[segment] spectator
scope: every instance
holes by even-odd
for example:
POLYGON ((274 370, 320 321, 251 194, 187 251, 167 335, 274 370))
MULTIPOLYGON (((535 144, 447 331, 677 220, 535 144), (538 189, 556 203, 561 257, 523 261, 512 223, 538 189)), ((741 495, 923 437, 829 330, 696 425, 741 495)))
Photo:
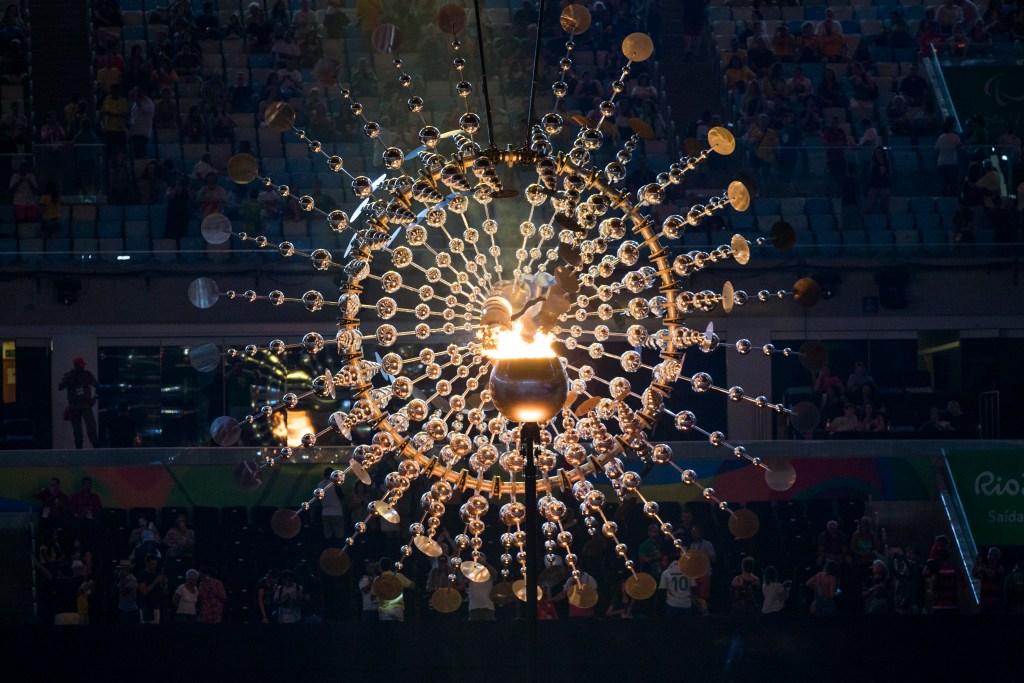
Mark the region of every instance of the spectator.
POLYGON ((156 106, 143 87, 135 87, 130 94, 132 98, 130 112, 129 133, 133 159, 145 158, 149 141, 153 134, 154 123, 156 106))
POLYGON ((117 600, 118 622, 124 624, 138 624, 140 611, 137 601, 138 593, 138 582, 132 571, 131 560, 124 559, 119 561, 116 572, 114 591, 117 600))
POLYGON ((149 554, 145 558, 145 569, 138 575, 138 600, 142 624, 161 624, 161 610, 166 591, 167 577, 158 570, 158 557, 149 554))
POLYGON ((224 213, 228 205, 230 199, 226 190, 218 184, 218 178, 217 173, 206 173, 205 180, 205 185, 199 191, 197 198, 200 209, 200 215, 204 217, 212 213, 224 213))
POLYGON ((487 563, 487 557, 481 552, 476 561, 483 563, 488 570, 488 578, 483 581, 469 581, 466 587, 468 606, 468 620, 473 621, 492 621, 496 620, 495 605, 490 595, 494 585, 494 577, 497 576, 497 571, 487 563))
POLYGON ((798 54, 798 47, 796 38, 790 33, 788 27, 784 24, 780 24, 776 29, 772 37, 771 43, 771 47, 774 58, 777 62, 781 62, 788 63, 796 61, 798 54))
POLYGON ((788 94, 795 98, 798 104, 806 108, 810 99, 814 93, 813 84, 810 79, 805 76, 802 68, 798 64, 793 71, 793 76, 787 80, 787 88, 788 94))
POLYGON ((222 36, 219 19, 216 13, 212 2, 204 2, 202 8, 202 12, 195 20, 195 26, 201 39, 219 40, 222 36))
POLYGON ((11 192, 15 215, 15 219, 19 222, 34 221, 38 218, 38 207, 36 199, 36 193, 38 188, 35 176, 31 173, 27 162, 23 161, 19 163, 18 169, 12 176, 9 182, 9 188, 11 192))
POLYGON ((886 109, 886 119, 889 129, 890 134, 896 136, 909 136, 913 135, 915 131, 913 127, 909 108, 905 99, 902 95, 897 94, 890 101, 886 109))
POLYGON ((943 438, 953 438, 954 430, 951 424, 947 421, 942 419, 939 409, 936 406, 930 409, 928 420, 917 429, 919 438, 928 438, 932 439, 943 438))
POLYGON ((128 544, 131 551, 131 555, 136 562, 142 562, 147 555, 160 556, 157 546, 160 542, 160 535, 156 525, 145 516, 140 514, 137 519, 137 525, 129 535, 128 544))
POLYGON ((894 611, 898 614, 918 614, 921 610, 923 600, 923 584, 917 549, 907 546, 905 554, 903 546, 894 543, 890 549, 890 569, 894 584, 894 611))
POLYGON ((838 564, 846 564, 849 559, 849 537, 841 530, 837 521, 831 519, 826 525, 826 529, 819 534, 817 545, 818 549, 817 566, 823 567, 829 562, 834 562, 838 564))
POLYGON ((979 554, 976 558, 972 571, 972 576, 979 581, 980 589, 979 607, 982 614, 1001 613, 1003 604, 1002 594, 1006 576, 1005 568, 1002 563, 1002 551, 997 547, 991 546, 986 555, 979 554))
POLYGON ((888 214, 889 206, 889 200, 892 188, 892 166, 890 156, 885 148, 880 145, 875 147, 869 164, 868 175, 868 192, 865 212, 872 212, 875 208, 877 201, 879 211, 884 214, 888 214))
POLYGON ((329 540, 339 540, 345 538, 346 532, 344 496, 340 484, 334 484, 331 478, 334 468, 328 467, 323 470, 323 480, 318 484, 318 488, 324 490, 324 495, 321 501, 321 522, 324 538, 329 540))
POLYGON ((937 8, 935 18, 939 25, 941 32, 948 36, 952 35, 954 28, 962 23, 964 18, 962 9, 956 4, 954 0, 945 0, 944 3, 937 8))
POLYGON ((246 35, 250 54, 265 54, 270 52, 271 45, 273 34, 273 26, 269 21, 264 10, 261 7, 257 12, 255 21, 250 21, 246 26, 246 35))
POLYGON ((708 558, 709 568, 706 574, 694 580, 692 597, 697 604, 697 608, 701 614, 708 614, 713 568, 717 559, 717 555, 713 544, 704 537, 702 526, 694 524, 691 533, 691 542, 688 550, 703 552, 708 558))
POLYGON ((819 103, 822 107, 833 108, 846 108, 849 104, 849 99, 846 94, 842 85, 838 80, 833 69, 826 69, 817 90, 817 96, 819 103))
POLYGON ((379 620, 384 621, 404 621, 404 591, 414 587, 414 583, 397 570, 389 558, 385 557, 379 561, 381 576, 393 576, 402 587, 402 592, 396 597, 389 600, 385 599, 379 600, 379 620))
POLYGON ((747 54, 747 64, 759 77, 763 76, 775 61, 774 56, 771 50, 768 37, 764 35, 759 35, 752 38, 747 54))
POLYGON ((320 29, 316 13, 310 9, 308 0, 300 0, 300 8, 292 15, 291 22, 291 27, 296 39, 301 42, 305 40, 310 33, 318 34, 320 29))
POLYGON ((820 616, 832 616, 838 614, 835 599, 837 588, 837 578, 838 566, 836 562, 831 560, 825 563, 824 568, 808 580, 805 585, 812 590, 813 594, 811 609, 811 613, 820 616))
POLYGON ((859 431, 871 435, 876 435, 883 434, 889 430, 884 417, 880 412, 876 412, 874 403, 869 401, 863 405, 863 415, 860 422, 859 431))
POLYGON ((123 26, 123 18, 119 4, 117 0, 96 0, 93 6, 92 15, 93 25, 100 27, 119 27, 123 26))
POLYGON ((274 603, 277 608, 277 623, 284 624, 299 623, 302 619, 302 608, 303 594, 302 587, 295 582, 295 573, 290 570, 284 570, 281 574, 281 582, 275 590, 274 603))
POLYGON ((914 47, 915 41, 911 34, 909 25, 900 10, 894 9, 890 13, 883 25, 883 31, 882 35, 877 37, 878 44, 891 48, 900 49, 914 47))
POLYGON ((819 62, 821 58, 821 50, 819 41, 814 29, 814 24, 808 21, 801 24, 801 32, 796 38, 798 53, 798 61, 804 63, 819 62))
POLYGON ((762 607, 762 614, 777 614, 783 611, 788 600, 792 583, 789 581, 779 583, 776 566, 769 566, 764 571, 764 577, 762 587, 762 592, 764 599, 762 607))
POLYGON ((237 72, 235 82, 229 87, 229 96, 231 111, 237 113, 251 113, 254 109, 254 92, 247 78, 245 70, 237 72))
POLYGON ((260 615, 261 623, 266 624, 276 622, 275 597, 277 592, 280 574, 277 570, 272 568, 257 582, 256 589, 256 603, 260 615))
POLYGON ((843 408, 843 415, 832 420, 826 424, 826 431, 831 436, 842 435, 849 436, 857 431, 860 423, 856 410, 856 406, 850 402, 846 402, 843 408))
POLYGON ((953 438, 966 439, 976 439, 979 435, 977 422, 972 418, 964 413, 959 403, 955 401, 949 401, 946 407, 946 421, 952 429, 953 438))
POLYGON ((195 105, 189 108, 185 121, 183 121, 181 131, 181 138, 183 143, 188 143, 197 144, 206 142, 207 135, 206 124, 199 106, 195 105))
POLYGON ((892 585, 885 562, 877 558, 871 565, 871 573, 865 581, 861 595, 864 602, 864 613, 869 614, 888 614, 892 612, 892 585))
POLYGON ((115 152, 126 150, 126 135, 130 111, 127 99, 122 95, 120 86, 114 84, 110 90, 110 94, 105 98, 101 109, 102 125, 104 133, 104 142, 108 156, 112 157, 115 152))
POLYGON ((742 560, 740 573, 732 579, 731 584, 734 611, 738 614, 743 615, 755 614, 761 611, 762 600, 760 579, 754 573, 754 558, 746 557, 742 560))
POLYGON ((121 85, 124 77, 123 68, 118 67, 115 61, 115 55, 108 53, 101 58, 100 63, 101 64, 96 73, 96 86, 99 94, 102 98, 110 94, 112 86, 121 85))
POLYGON ((937 153, 937 167, 940 191, 943 196, 956 196, 957 192, 959 167, 959 153, 961 146, 961 139, 955 129, 955 121, 952 117, 948 117, 944 123, 942 132, 936 141, 935 146, 937 153))
POLYGON ((854 565, 863 569, 869 567, 873 561, 880 558, 882 553, 882 542, 875 530, 871 518, 864 515, 859 521, 858 527, 851 537, 850 544, 850 552, 854 565))
MULTIPOLYGON (((60 478, 54 477, 49 480, 49 484, 34 495, 41 502, 41 528, 52 529, 56 534, 56 529, 60 527, 73 512, 70 498, 60 489, 60 478)), ((50 549, 55 559, 58 554, 64 554, 59 549, 59 544, 55 543, 50 549)), ((58 538, 55 534, 54 539, 58 538)))
POLYGON ((931 614, 956 614, 959 610, 959 594, 963 580, 961 570, 954 564, 949 548, 942 548, 937 551, 935 559, 930 559, 927 563, 923 573, 926 586, 926 604, 931 614))
POLYGON ((60 213, 62 205, 62 198, 54 181, 48 181, 40 198, 40 208, 42 225, 43 237, 49 239, 57 235, 60 230, 60 213))
POLYGON ((172 597, 172 606, 175 610, 174 622, 179 623, 196 623, 198 611, 199 589, 198 585, 200 573, 194 569, 189 569, 185 575, 185 582, 178 586, 172 597))
POLYGON ((817 41, 817 45, 823 60, 829 62, 838 62, 843 61, 845 54, 845 46, 839 23, 833 20, 831 21, 825 20, 819 26, 820 30, 816 33, 817 41))
POLYGON ((362 621, 379 621, 379 604, 378 599, 372 590, 372 584, 375 578, 380 575, 379 565, 376 561, 367 559, 365 565, 365 570, 364 574, 361 578, 358 585, 361 596, 362 608, 360 619, 362 621))
POLYGON ((94 493, 92 489, 93 481, 90 477, 82 477, 79 491, 74 494, 71 499, 71 506, 74 517, 81 522, 90 523, 98 518, 102 505, 101 500, 98 495, 94 493))
POLYGON ((211 568, 205 567, 200 570, 198 590, 199 606, 198 622, 206 624, 219 624, 223 622, 223 613, 227 600, 227 594, 223 584, 212 572, 211 568))
POLYGON ((664 608, 663 615, 666 619, 673 619, 692 614, 691 579, 683 574, 678 562, 670 562, 665 570, 661 573, 658 587, 659 591, 663 591, 664 608))
POLYGON ((760 114, 755 123, 749 130, 746 136, 749 158, 753 170, 764 179, 774 162, 776 151, 779 145, 778 133, 769 124, 769 118, 767 114, 760 114))
POLYGON ((96 401, 93 391, 99 388, 98 382, 91 372, 85 369, 86 363, 82 357, 76 357, 73 362, 73 368, 64 375, 58 387, 59 390, 67 390, 68 406, 65 411, 66 418, 71 422, 74 435, 75 447, 81 449, 83 445, 82 423, 85 423, 86 432, 91 446, 96 447, 97 438, 95 418, 93 410, 96 401))
POLYGON ((196 543, 196 538, 194 530, 188 527, 186 518, 182 513, 175 517, 174 525, 164 534, 164 543, 167 549, 168 558, 191 560, 194 554, 196 543))
POLYGON ((877 84, 871 76, 859 62, 854 62, 852 68, 852 94, 850 102, 851 106, 860 108, 873 109, 879 96, 879 89, 877 84))
POLYGON ((632 618, 634 599, 626 592, 626 578, 621 578, 616 586, 614 594, 605 613, 605 617, 627 619, 632 618))
MULTIPOLYGON (((51 110, 47 115, 44 123, 41 128, 40 135, 40 142, 45 145, 59 145, 67 141, 68 137, 66 130, 59 120, 56 111, 51 110)), ((12 106, 16 103, 17 102, 12 102, 12 106)))

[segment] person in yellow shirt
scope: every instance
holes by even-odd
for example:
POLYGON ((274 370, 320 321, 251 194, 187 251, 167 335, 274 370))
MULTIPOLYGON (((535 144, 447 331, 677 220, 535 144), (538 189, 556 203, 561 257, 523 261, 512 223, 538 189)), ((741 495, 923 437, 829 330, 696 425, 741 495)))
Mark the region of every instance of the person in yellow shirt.
POLYGON ((115 151, 122 151, 126 149, 126 134, 128 121, 130 114, 130 107, 127 99, 122 95, 120 86, 113 84, 109 95, 105 98, 100 112, 102 117, 102 128, 108 155, 112 155, 115 151))
POLYGON ((44 238, 50 238, 54 236, 59 232, 60 226, 59 220, 62 203, 62 198, 56 186, 55 182, 50 181, 45 184, 44 193, 40 199, 41 217, 43 233, 44 238))

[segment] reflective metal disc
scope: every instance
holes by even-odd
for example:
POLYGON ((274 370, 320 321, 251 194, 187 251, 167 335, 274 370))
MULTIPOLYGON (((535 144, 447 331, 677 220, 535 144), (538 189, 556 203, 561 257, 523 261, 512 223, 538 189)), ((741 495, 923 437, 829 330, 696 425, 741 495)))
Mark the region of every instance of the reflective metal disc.
POLYGON ((821 295, 821 287, 813 278, 806 277, 798 280, 793 287, 794 295, 794 299, 801 307, 810 308, 814 306, 820 301, 821 295))
POLYGON ((640 32, 636 32, 625 37, 622 44, 622 54, 629 60, 636 62, 641 62, 646 60, 653 54, 654 48, 652 39, 646 34, 640 32))
POLYGON ((219 300, 219 289, 217 284, 212 278, 200 277, 192 281, 188 288, 188 297, 193 306, 202 309, 207 309, 213 306, 219 300))
POLYGON ((413 543, 421 552, 430 557, 439 557, 443 552, 442 546, 433 539, 427 536, 421 534, 415 536, 413 539, 413 543))
POLYGON ((826 346, 821 341, 815 340, 809 340, 802 344, 799 351, 801 365, 810 372, 819 372, 826 365, 828 357, 826 346))
POLYGON ((730 241, 730 247, 735 261, 741 265, 745 265, 749 262, 750 256, 750 246, 748 241, 740 234, 734 234, 730 241))
POLYGON ((727 197, 732 207, 737 211, 746 211, 750 204, 750 195, 746 186, 742 182, 736 181, 732 181, 728 187, 727 192, 727 197))
POLYGON ((271 528, 276 535, 283 539, 292 539, 300 533, 302 526, 301 517, 293 510, 283 508, 276 511, 271 518, 271 528))
MULTIPOLYGON (((523 602, 527 602, 527 596, 526 583, 525 579, 519 579, 512 584, 514 594, 516 598, 523 602)), ((537 593, 537 599, 539 600, 543 599, 543 593, 542 588, 538 585, 536 589, 537 593)))
POLYGON ((583 5, 577 4, 570 4, 563 9, 560 18, 560 25, 564 31, 571 34, 578 35, 587 31, 591 25, 591 14, 588 8, 583 5))
POLYGON ((721 155, 729 155, 733 153, 736 145, 733 133, 724 127, 717 126, 709 129, 707 136, 708 142, 712 150, 721 155))
POLYGON ((352 472, 360 481, 366 485, 372 485, 372 479, 362 464, 362 463, 356 460, 351 460, 349 463, 349 468, 352 472))
POLYGON ((397 524, 400 520, 400 516, 396 509, 381 500, 374 501, 374 508, 378 515, 388 522, 397 524))
POLYGON ((386 572, 376 578, 371 585, 371 592, 381 600, 389 601, 398 598, 403 592, 402 584, 393 572, 386 572))
POLYGON ((400 45, 400 32, 396 25, 389 23, 381 24, 374 28, 371 34, 371 42, 373 46, 378 52, 390 54, 398 49, 400 45))
POLYGON ((794 430, 801 432, 807 432, 812 431, 819 425, 821 418, 821 413, 819 407, 810 402, 804 401, 793 406, 792 411, 789 415, 789 421, 794 430))
POLYGON ((246 153, 239 153, 231 157, 228 161, 227 169, 228 175, 234 183, 243 185, 252 182, 258 174, 259 168, 259 162, 253 155, 246 153))
POLYGON ((264 115, 265 123, 270 130, 277 133, 282 133, 288 130, 293 126, 296 115, 292 106, 285 102, 274 102, 267 107, 264 115))
POLYGON ((731 282, 727 281, 723 286, 722 291, 722 303, 723 309, 727 314, 732 312, 735 302, 735 293, 734 288, 731 282))
POLYGON ((211 213, 204 218, 201 224, 201 234, 206 242, 213 245, 218 245, 226 242, 230 239, 232 232, 232 226, 229 218, 221 213, 211 213))
POLYGON ((484 564, 473 561, 463 561, 460 566, 460 571, 466 578, 475 583, 482 583, 488 581, 491 577, 491 572, 484 564))
POLYGON ((259 477, 260 467, 255 461, 244 461, 236 466, 233 472, 233 478, 237 487, 244 491, 252 491, 258 488, 262 483, 259 477))
POLYGON ((213 441, 219 446, 234 446, 239 441, 241 433, 241 428, 237 420, 230 416, 222 416, 215 419, 212 423, 210 429, 210 434, 213 441))
POLYGON ((441 613, 451 613, 457 611, 462 603, 463 599, 459 591, 451 588, 441 588, 435 590, 430 600, 431 606, 437 611, 441 613))
POLYGON ((215 344, 211 343, 207 343, 195 347, 191 347, 188 351, 188 357, 190 365, 196 370, 200 372, 211 372, 217 369, 221 363, 221 353, 219 347, 215 344))
POLYGON ((563 565, 559 564, 555 564, 547 567, 540 572, 538 576, 538 585, 545 587, 552 588, 563 583, 566 575, 566 571, 563 565))
POLYGON ((584 417, 599 404, 601 400, 601 396, 591 396, 578 406, 575 411, 575 415, 578 417, 584 417))
POLYGON ((745 539, 753 537, 759 529, 760 525, 759 517, 751 510, 745 508, 733 511, 729 518, 728 523, 729 530, 738 539, 745 539))
POLYGON ((681 573, 688 578, 693 579, 699 578, 707 574, 710 568, 710 560, 707 554, 701 551, 695 550, 686 550, 681 553, 679 561, 678 561, 681 573))
POLYGON ((324 374, 328 391, 330 398, 335 399, 336 397, 336 387, 333 376, 329 369, 325 369, 324 374))
POLYGON ((655 134, 653 129, 643 118, 633 117, 628 120, 628 124, 632 131, 640 138, 649 140, 654 139, 655 134))
POLYGON ((496 606, 506 606, 512 603, 516 598, 512 582, 503 581, 493 585, 489 596, 496 606))
POLYGON ((784 491, 788 490, 795 484, 796 478, 796 472, 792 464, 785 459, 766 463, 768 468, 765 472, 765 479, 768 486, 775 491, 784 491))
POLYGON ((591 586, 584 584, 575 584, 569 588, 568 595, 568 600, 571 605, 581 609, 588 609, 594 607, 598 600, 598 591, 591 586))
POLYGON ((653 596, 657 589, 657 583, 652 575, 645 573, 639 573, 629 577, 626 581, 625 588, 627 594, 635 600, 645 600, 653 596))
POLYGON ((351 564, 351 560, 348 555, 341 548, 327 548, 321 554, 319 561, 320 568, 326 575, 335 577, 344 575, 350 568, 351 564))

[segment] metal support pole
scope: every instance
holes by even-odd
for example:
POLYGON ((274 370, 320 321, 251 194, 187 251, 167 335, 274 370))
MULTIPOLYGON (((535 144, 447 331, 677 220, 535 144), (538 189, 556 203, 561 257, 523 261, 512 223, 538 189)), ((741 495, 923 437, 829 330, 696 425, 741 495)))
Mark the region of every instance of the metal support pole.
POLYGON ((524 471, 525 494, 524 501, 526 508, 525 522, 526 544, 526 598, 527 620, 527 659, 529 680, 538 681, 538 651, 539 643, 537 629, 538 614, 537 605, 538 571, 537 560, 538 556, 537 481, 537 471, 534 454, 535 446, 540 437, 540 426, 536 423, 522 423, 520 437, 522 450, 526 460, 524 471))

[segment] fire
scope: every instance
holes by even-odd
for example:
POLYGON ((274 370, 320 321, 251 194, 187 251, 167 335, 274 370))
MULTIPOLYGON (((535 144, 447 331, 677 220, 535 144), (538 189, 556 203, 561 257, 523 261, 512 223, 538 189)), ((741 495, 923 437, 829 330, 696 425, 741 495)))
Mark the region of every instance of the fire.
POLYGON ((495 342, 493 348, 485 349, 485 353, 491 360, 508 359, 541 358, 555 358, 556 355, 551 346, 555 338, 551 334, 538 332, 531 341, 527 341, 523 335, 523 326, 521 322, 517 321, 512 329, 500 331, 493 336, 495 342))

